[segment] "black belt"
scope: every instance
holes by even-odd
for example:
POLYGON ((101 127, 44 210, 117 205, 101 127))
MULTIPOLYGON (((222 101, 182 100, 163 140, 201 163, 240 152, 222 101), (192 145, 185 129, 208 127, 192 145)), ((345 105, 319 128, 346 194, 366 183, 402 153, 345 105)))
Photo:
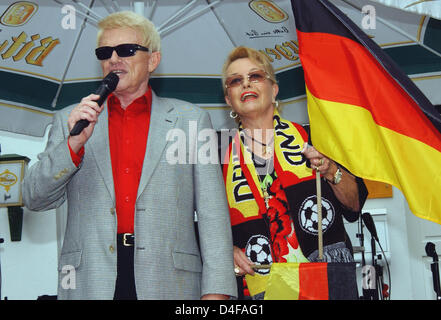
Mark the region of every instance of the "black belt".
POLYGON ((135 300, 137 299, 134 275, 134 248, 135 238, 133 234, 129 233, 122 233, 117 235, 117 276, 115 286, 114 300, 135 300))
POLYGON ((129 246, 134 246, 135 242, 135 239, 134 234, 128 233, 123 233, 121 234, 117 234, 117 238, 119 243, 120 243, 124 246, 131 247, 129 246))

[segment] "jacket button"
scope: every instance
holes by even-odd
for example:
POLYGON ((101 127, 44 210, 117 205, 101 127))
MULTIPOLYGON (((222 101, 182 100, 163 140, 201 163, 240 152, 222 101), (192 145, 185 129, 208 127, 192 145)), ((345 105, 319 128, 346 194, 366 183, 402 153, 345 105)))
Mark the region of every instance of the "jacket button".
POLYGON ((109 250, 112 254, 114 251, 115 250, 113 245, 111 245, 109 246, 109 250))
POLYGON ((111 207, 113 208, 110 208, 110 212, 113 216, 115 213, 115 208, 111 207))

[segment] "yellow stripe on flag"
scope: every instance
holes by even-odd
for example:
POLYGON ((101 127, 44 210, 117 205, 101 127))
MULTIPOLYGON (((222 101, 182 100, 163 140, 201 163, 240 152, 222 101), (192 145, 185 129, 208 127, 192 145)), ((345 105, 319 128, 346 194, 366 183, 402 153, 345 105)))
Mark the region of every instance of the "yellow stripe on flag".
POLYGON ((245 277, 250 296, 254 296, 266 290, 267 282, 268 277, 269 279, 269 275, 263 275, 256 273, 253 275, 246 274, 245 277))
POLYGON ((265 295, 263 300, 299 300, 299 290, 300 286, 299 275, 299 267, 300 263, 272 263, 270 273, 267 283, 265 295))
POLYGON ((311 94, 307 88, 307 99, 311 130, 312 143, 321 152, 344 166, 354 174, 360 177, 383 182, 393 185, 402 191, 408 202, 410 209, 416 216, 441 224, 441 198, 438 193, 441 188, 441 152, 422 142, 376 124, 370 112, 363 107, 319 99, 311 94))

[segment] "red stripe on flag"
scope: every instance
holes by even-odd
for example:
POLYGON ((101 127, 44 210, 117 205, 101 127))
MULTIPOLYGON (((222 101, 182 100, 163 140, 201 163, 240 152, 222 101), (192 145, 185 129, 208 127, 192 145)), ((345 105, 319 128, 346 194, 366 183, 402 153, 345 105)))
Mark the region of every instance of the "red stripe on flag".
POLYGON ((360 44, 342 36, 324 33, 304 33, 297 30, 300 47, 301 61, 305 71, 305 81, 308 88, 314 96, 324 100, 333 101, 362 107, 370 112, 376 124, 387 128, 399 133, 418 140, 436 149, 441 151, 441 134, 428 119, 415 102, 383 68, 371 54, 360 44))
POLYGON ((328 282, 327 267, 327 263, 301 263, 299 266, 299 300, 329 300, 328 282))

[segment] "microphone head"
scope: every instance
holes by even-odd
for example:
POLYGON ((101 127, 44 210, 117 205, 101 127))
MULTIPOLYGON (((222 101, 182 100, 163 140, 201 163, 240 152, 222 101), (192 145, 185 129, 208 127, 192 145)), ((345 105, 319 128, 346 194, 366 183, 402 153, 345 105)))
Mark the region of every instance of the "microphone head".
POLYGON ((425 249, 427 256, 438 259, 438 256, 435 249, 435 244, 431 242, 427 242, 425 248, 425 249))
POLYGON ((106 84, 106 85, 111 92, 113 92, 116 88, 118 84, 119 80, 119 78, 117 74, 113 72, 111 72, 103 79, 103 83, 106 84))
POLYGON ((362 214, 362 219, 366 227, 369 231, 371 233, 372 237, 378 240, 375 224, 371 215, 367 212, 366 212, 362 214))

